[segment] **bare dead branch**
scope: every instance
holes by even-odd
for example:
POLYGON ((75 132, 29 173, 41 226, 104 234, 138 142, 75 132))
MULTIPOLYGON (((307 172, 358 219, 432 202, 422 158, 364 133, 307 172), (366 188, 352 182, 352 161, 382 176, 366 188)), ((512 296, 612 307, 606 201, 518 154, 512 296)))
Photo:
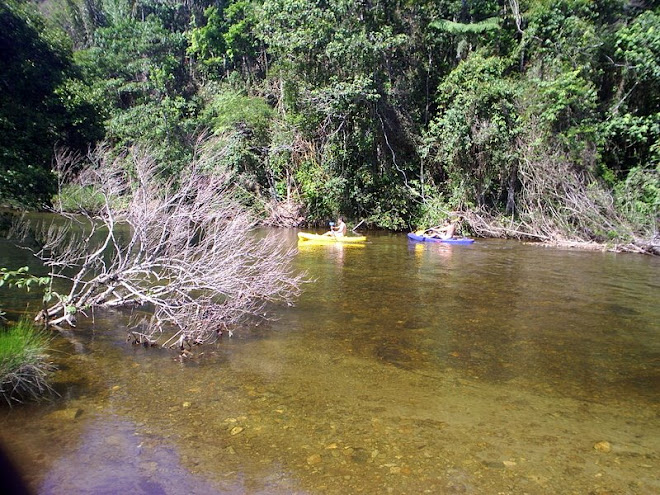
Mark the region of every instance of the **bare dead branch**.
POLYGON ((480 236, 534 240, 557 245, 584 246, 599 245, 601 249, 607 248, 619 251, 644 252, 654 253, 658 251, 657 240, 648 239, 628 222, 615 207, 612 194, 600 185, 587 166, 575 165, 558 146, 552 150, 539 146, 542 141, 535 134, 534 126, 530 126, 526 133, 518 137, 517 146, 520 158, 516 170, 519 190, 516 195, 515 216, 505 216, 482 209, 462 213, 475 234, 480 236), (615 233, 618 238, 627 238, 628 242, 611 243, 608 238, 609 233, 615 233))
POLYGON ((274 302, 292 303, 299 293, 304 277, 293 273, 290 262, 296 250, 283 248, 273 236, 261 236, 255 229, 256 223, 234 199, 226 176, 201 173, 215 158, 206 143, 199 143, 199 149, 187 173, 177 178, 177 183, 158 181, 156 164, 148 154, 135 148, 122 157, 110 159, 107 151, 101 148, 91 153, 78 179, 104 197, 103 209, 96 214, 84 211, 76 217, 65 215, 65 221, 58 225, 52 225, 41 232, 42 248, 36 254, 52 272, 51 276, 68 281, 68 293, 56 295, 56 301, 47 311, 51 324, 75 324, 75 317, 87 307, 147 305, 153 308, 153 317, 145 330, 132 332, 133 339, 142 343, 154 341, 158 333, 169 331, 161 340, 165 344, 190 342, 203 343, 215 338, 221 329, 253 317, 264 317, 267 304, 274 302), (134 182, 130 182, 125 166, 128 162, 133 168, 134 182))

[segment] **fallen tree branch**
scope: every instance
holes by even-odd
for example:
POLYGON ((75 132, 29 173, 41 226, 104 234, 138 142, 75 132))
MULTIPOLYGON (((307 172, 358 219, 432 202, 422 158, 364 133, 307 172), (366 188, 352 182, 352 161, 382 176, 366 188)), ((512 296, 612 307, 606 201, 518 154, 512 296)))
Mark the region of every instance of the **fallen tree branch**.
MULTIPOLYGON (((42 241, 42 247, 36 254, 51 271, 51 276, 68 282, 68 292, 56 295, 56 302, 47 309, 50 324, 75 325, 75 318, 88 307, 111 307, 133 305, 147 305, 153 309, 153 317, 146 330, 131 333, 135 341, 154 343, 160 333, 167 332, 165 343, 176 341, 202 343, 217 337, 217 330, 256 317, 265 317, 267 304, 278 301, 292 303, 300 292, 303 275, 292 273, 291 262, 295 250, 282 248, 275 237, 257 235, 255 221, 234 199, 226 175, 205 175, 200 171, 215 157, 203 145, 187 172, 177 177, 177 183, 159 181, 156 165, 149 155, 135 148, 122 157, 113 159, 101 148, 92 153, 80 177, 104 198, 103 207, 95 214, 84 212, 77 216, 63 214, 64 221, 41 230, 36 236, 42 241), (124 167, 128 160, 135 168, 136 183, 131 184, 124 167)), ((67 163, 65 154, 61 159, 64 167, 80 167, 79 163, 67 163)))

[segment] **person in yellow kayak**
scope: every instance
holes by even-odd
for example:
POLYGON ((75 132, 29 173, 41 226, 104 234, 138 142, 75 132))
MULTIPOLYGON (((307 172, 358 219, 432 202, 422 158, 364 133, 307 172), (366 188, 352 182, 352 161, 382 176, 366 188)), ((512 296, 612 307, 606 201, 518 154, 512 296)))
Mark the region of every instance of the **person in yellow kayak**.
POLYGON ((344 221, 342 216, 339 216, 336 226, 331 224, 331 230, 322 235, 329 236, 342 237, 346 235, 347 231, 347 227, 344 221))

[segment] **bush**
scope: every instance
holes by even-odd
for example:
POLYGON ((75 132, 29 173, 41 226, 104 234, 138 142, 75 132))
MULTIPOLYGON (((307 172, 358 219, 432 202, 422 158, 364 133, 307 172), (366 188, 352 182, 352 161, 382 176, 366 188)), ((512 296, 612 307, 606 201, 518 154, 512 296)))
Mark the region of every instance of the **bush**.
POLYGON ((431 226, 442 224, 449 216, 452 209, 450 205, 445 201, 444 196, 440 193, 433 191, 431 195, 427 196, 425 202, 421 205, 418 217, 415 223, 417 227, 424 228, 431 226))
POLYGON ((40 399, 51 393, 52 389, 48 382, 50 375, 54 368, 52 364, 47 361, 48 357, 46 353, 50 339, 44 332, 37 329, 28 318, 24 318, 5 329, 0 329, 0 394, 10 405, 15 401, 19 402, 25 399, 40 399))
POLYGON ((617 205, 633 225, 639 230, 651 232, 656 228, 655 224, 660 206, 660 167, 652 168, 635 167, 629 173, 626 179, 615 187, 617 205))
POLYGON ((53 204, 57 206, 60 211, 77 213, 82 210, 94 213, 99 212, 104 205, 104 199, 102 195, 89 186, 82 186, 75 184, 70 184, 64 186, 59 194, 54 197, 53 204))

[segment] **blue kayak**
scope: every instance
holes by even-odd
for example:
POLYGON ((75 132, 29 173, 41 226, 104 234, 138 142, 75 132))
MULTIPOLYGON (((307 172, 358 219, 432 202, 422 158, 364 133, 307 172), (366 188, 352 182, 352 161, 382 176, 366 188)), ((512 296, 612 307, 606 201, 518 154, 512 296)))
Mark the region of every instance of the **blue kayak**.
POLYGON ((422 234, 412 233, 412 232, 407 234, 408 238, 416 241, 429 242, 436 242, 450 244, 470 244, 474 242, 474 239, 464 237, 458 238, 443 239, 432 237, 427 236, 422 234))

